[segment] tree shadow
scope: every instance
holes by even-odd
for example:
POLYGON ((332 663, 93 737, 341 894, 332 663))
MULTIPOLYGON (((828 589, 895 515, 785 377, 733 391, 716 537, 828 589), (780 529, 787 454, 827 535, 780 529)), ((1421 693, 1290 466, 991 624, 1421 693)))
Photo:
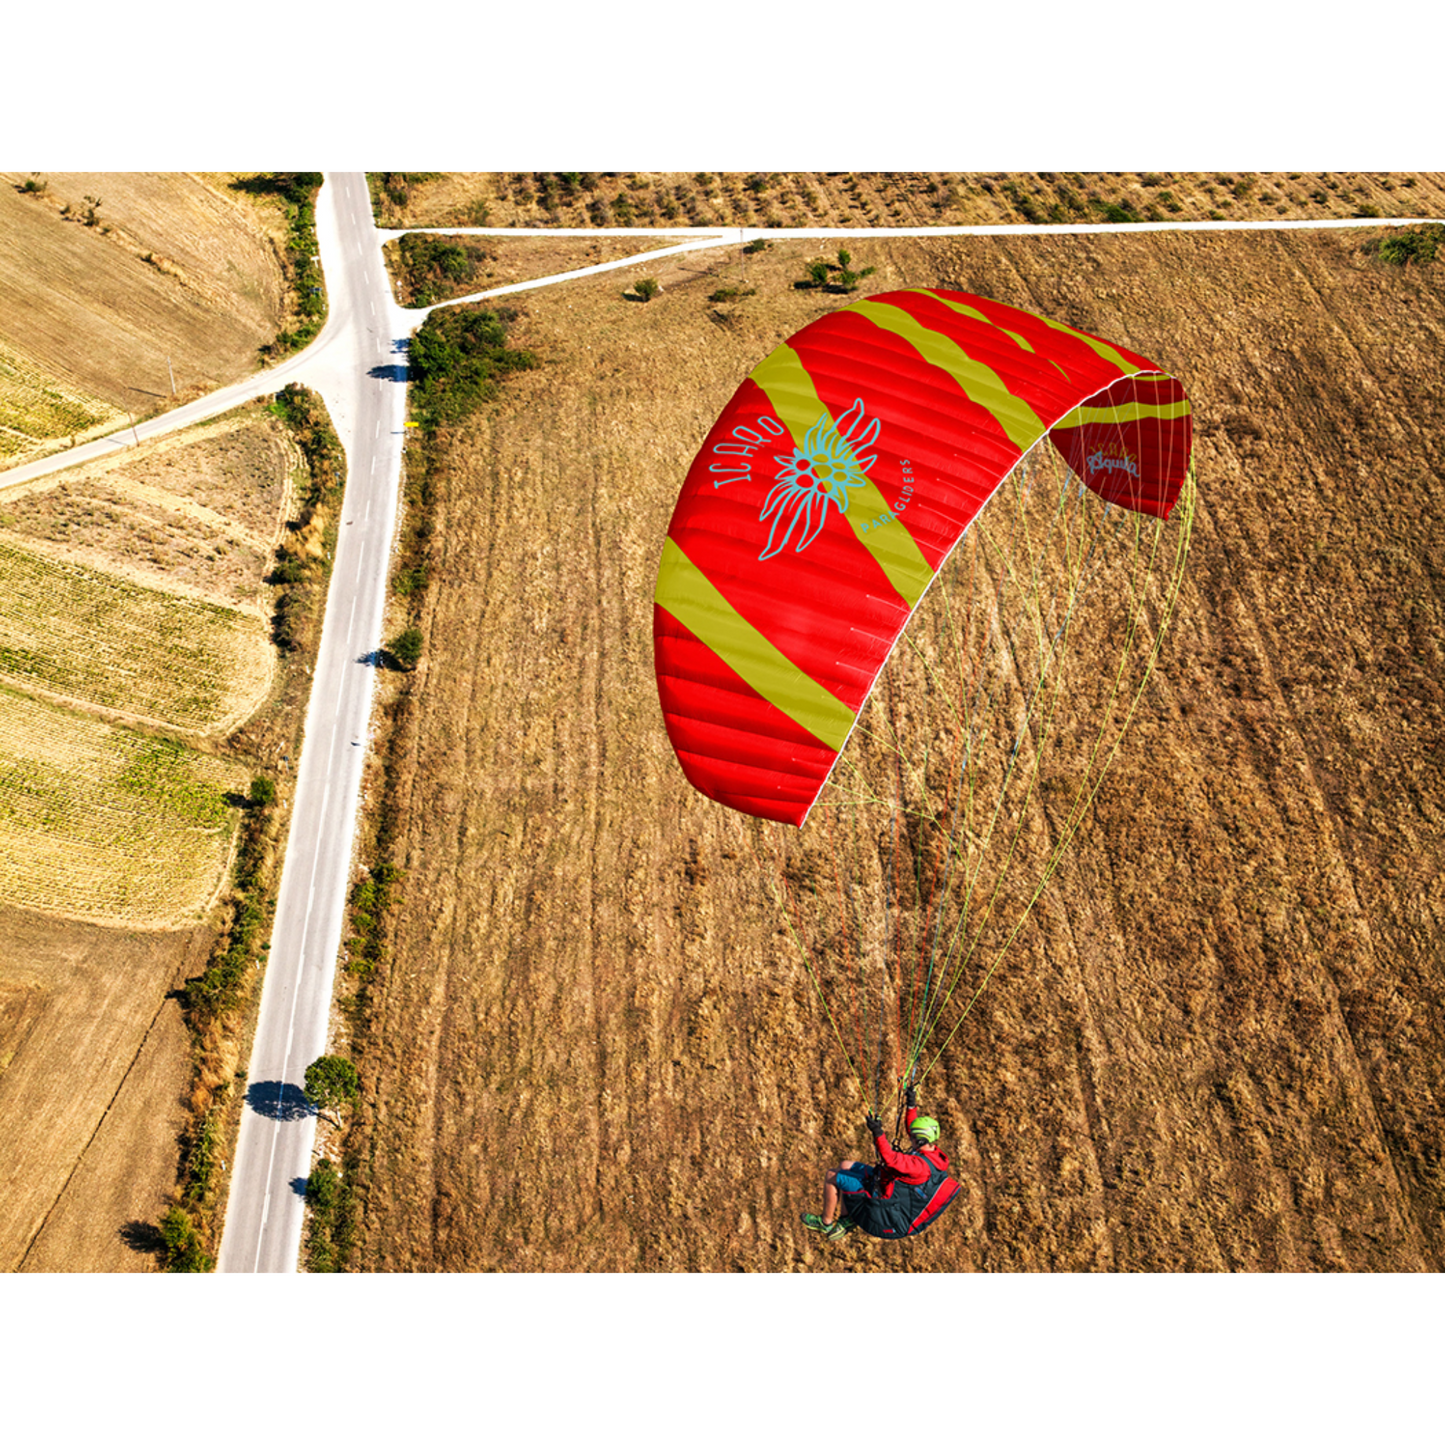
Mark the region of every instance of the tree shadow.
POLYGON ((366 653, 355 659, 358 664, 374 668, 378 670, 393 671, 402 670, 399 662, 391 652, 384 648, 379 648, 366 653))
POLYGON ((290 1187, 293 1193, 304 1200, 307 1196, 308 1188, 308 1177, 295 1177, 290 1182, 290 1187))
POLYGON ((122 1241, 134 1252, 160 1256, 165 1250, 164 1238, 159 1227, 153 1223, 140 1220, 131 1220, 119 1228, 117 1232, 122 1241))
POLYGON ((285 1122, 293 1122, 312 1116, 316 1111, 306 1098, 303 1090, 295 1084, 274 1080, 255 1083, 248 1086, 246 1096, 247 1105, 257 1113, 265 1117, 285 1122))
POLYGON ((367 374, 372 378, 404 383, 409 380, 409 365, 392 363, 393 364, 380 364, 370 368, 367 374))

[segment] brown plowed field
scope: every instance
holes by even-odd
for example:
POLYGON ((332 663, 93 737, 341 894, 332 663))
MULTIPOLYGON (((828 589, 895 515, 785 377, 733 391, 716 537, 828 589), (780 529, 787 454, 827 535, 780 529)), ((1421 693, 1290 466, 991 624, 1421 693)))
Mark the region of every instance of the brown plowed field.
POLYGON ((1445 1264, 1441 1118, 1445 1065, 1441 988, 1445 573, 1445 263, 1400 271, 1367 259, 1357 233, 858 241, 853 264, 876 266, 866 290, 930 283, 985 293, 1121 340, 1182 377, 1197 409, 1200 506, 1178 624, 1083 842, 925 1089, 964 1188, 951 1216, 915 1245, 818 1244, 799 1227, 827 1164, 868 1150, 861 1100, 756 878, 744 821, 692 793, 669 752, 651 676, 651 602, 661 542, 682 475, 716 412, 757 359, 833 299, 792 288, 813 248, 784 243, 746 261, 753 295, 723 307, 706 298, 741 271, 657 270, 664 292, 647 306, 622 301, 617 277, 528 295, 515 337, 546 360, 451 441, 442 478, 437 549, 401 791, 405 907, 356 1052, 366 1091, 358 1127, 364 1270, 1274 1270, 1435 1271, 1445 1264))
POLYGON ((0 909, 0 934, 8 954, 0 983, 0 1181, 0 1270, 116 1272, 153 1270, 152 1231, 169 1204, 192 1069, 188 1034, 171 990, 204 967, 214 935, 209 928, 163 933, 101 928, 10 908, 0 909))

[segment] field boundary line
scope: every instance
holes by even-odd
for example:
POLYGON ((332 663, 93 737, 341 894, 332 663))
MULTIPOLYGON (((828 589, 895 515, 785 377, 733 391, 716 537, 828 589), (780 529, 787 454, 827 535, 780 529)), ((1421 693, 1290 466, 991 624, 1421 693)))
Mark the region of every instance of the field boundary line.
POLYGON ((1439 224, 1431 217, 1378 217, 1312 220, 1266 221, 1211 221, 1017 225, 994 224, 904 227, 777 227, 622 228, 422 227, 376 232, 382 244, 411 233, 504 237, 693 237, 689 241, 614 260, 473 293, 424 308, 401 308, 407 317, 415 316, 419 325, 433 310, 507 295, 617 270, 688 252, 744 244, 757 240, 889 238, 928 238, 942 236, 1057 236, 1179 231, 1306 230, 1439 224))

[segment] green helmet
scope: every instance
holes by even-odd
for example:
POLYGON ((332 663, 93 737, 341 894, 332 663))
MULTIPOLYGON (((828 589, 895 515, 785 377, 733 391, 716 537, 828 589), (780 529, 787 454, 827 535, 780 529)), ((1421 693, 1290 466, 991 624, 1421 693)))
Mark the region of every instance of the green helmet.
POLYGON ((909 1131, 913 1138, 923 1143, 935 1143, 940 1135, 940 1127, 936 1119, 928 1116, 920 1116, 913 1121, 909 1131))

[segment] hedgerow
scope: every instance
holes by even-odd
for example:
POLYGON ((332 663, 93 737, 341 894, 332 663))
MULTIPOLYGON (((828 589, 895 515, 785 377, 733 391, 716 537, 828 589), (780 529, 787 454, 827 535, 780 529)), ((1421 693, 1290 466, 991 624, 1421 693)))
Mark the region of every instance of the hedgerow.
POLYGON ((506 333, 514 314, 471 307, 455 307, 433 312, 413 338, 408 356, 412 385, 411 406, 416 419, 428 430, 456 424, 496 395, 498 383, 510 373, 535 367, 538 359, 529 350, 509 347, 506 333))

